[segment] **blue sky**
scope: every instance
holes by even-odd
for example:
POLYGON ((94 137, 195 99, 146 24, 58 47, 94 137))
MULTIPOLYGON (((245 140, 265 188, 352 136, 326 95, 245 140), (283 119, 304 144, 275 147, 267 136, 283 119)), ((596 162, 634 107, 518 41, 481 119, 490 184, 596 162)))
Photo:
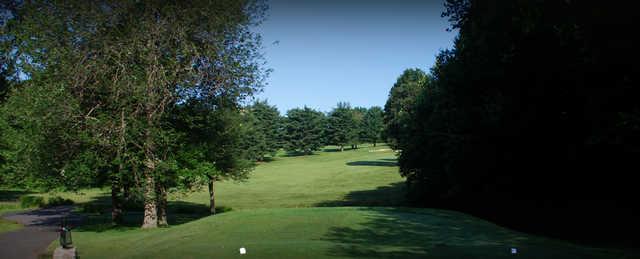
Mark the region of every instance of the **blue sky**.
POLYGON ((387 98, 389 90, 403 70, 409 68, 420 68, 427 71, 432 65, 436 55, 441 50, 451 47, 456 33, 445 31, 450 26, 446 19, 439 16, 443 10, 442 1, 376 1, 354 0, 350 1, 270 0, 267 20, 257 29, 262 35, 268 67, 274 69, 265 88, 257 97, 268 100, 270 104, 276 105, 283 115, 288 109, 305 106, 327 112, 339 101, 349 102, 353 106, 383 106, 387 98))

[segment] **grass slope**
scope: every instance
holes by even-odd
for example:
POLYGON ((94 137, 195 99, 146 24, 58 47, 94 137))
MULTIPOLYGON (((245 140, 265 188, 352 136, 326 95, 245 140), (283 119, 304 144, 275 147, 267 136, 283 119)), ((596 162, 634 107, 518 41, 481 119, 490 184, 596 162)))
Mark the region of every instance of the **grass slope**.
MULTIPOLYGON (((388 258, 392 257, 411 258, 511 258, 510 248, 517 247, 519 258, 625 258, 621 251, 591 248, 515 232, 462 213, 432 209, 412 209, 395 206, 402 205, 403 191, 402 179, 398 176, 394 153, 384 147, 368 147, 353 151, 335 152, 331 149, 313 156, 283 157, 257 167, 251 179, 243 183, 225 182, 218 184, 217 191, 218 202, 223 206, 233 208, 233 211, 161 229, 143 230, 136 227, 104 228, 81 228, 74 232, 74 241, 82 257, 90 258, 239 258, 239 247, 245 247, 248 252, 243 258, 388 258), (360 207, 339 207, 345 205, 356 205, 360 207), (397 207, 369 207, 373 205, 397 207)), ((207 203, 207 192, 197 192, 190 195, 174 197, 174 201, 205 207, 207 203)))
MULTIPOLYGON (((385 146, 378 145, 378 147, 366 146, 356 150, 337 152, 329 146, 326 152, 319 152, 312 156, 279 157, 274 161, 262 164, 257 167, 247 182, 221 182, 216 185, 216 196, 218 205, 234 209, 279 208, 354 205, 400 205, 404 197, 403 186, 403 179, 398 175, 395 153, 385 146)), ((208 205, 208 194, 205 190, 183 197, 175 197, 182 201, 208 205)))
POLYGON ((618 258, 622 256, 620 252, 588 248, 514 232, 485 221, 461 213, 431 209, 414 209, 371 207, 329 207, 325 208, 297 208, 245 210, 226 213, 165 229, 149 230, 110 230, 103 232, 75 232, 74 239, 82 257, 89 258, 308 258, 512 258, 510 247, 516 247, 519 251, 518 258, 618 258), (239 255, 239 247, 247 248, 247 255, 239 255))

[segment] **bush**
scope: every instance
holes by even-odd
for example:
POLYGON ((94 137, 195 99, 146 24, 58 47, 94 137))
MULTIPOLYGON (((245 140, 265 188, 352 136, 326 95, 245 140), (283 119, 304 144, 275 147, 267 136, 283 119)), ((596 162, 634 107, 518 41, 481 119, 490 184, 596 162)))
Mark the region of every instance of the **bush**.
POLYGON ((73 205, 74 203, 73 201, 69 199, 65 199, 59 196, 55 196, 48 199, 47 207, 48 206, 54 206, 69 205, 73 205))
POLYGON ((20 204, 22 208, 37 207, 41 207, 45 205, 44 198, 39 196, 31 196, 28 195, 20 197, 20 204))
POLYGON ((87 213, 97 213, 101 214, 107 210, 108 210, 112 207, 108 204, 94 203, 85 203, 81 205, 82 212, 87 213))

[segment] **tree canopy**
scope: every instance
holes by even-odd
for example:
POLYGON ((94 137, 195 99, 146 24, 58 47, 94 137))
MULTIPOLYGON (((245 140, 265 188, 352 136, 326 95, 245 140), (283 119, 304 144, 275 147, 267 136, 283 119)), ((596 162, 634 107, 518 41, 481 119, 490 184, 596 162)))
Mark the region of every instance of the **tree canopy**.
POLYGON ((325 116, 322 112, 316 111, 307 107, 302 108, 295 108, 287 111, 284 127, 284 137, 285 149, 290 152, 306 154, 310 154, 324 146, 325 141, 324 136, 325 120, 325 116))
POLYGON ((419 69, 407 69, 401 75, 391 89, 386 103, 384 107, 384 121, 386 130, 385 135, 387 139, 387 143, 393 148, 398 148, 402 140, 408 138, 407 128, 409 123, 408 118, 416 98, 429 80, 428 75, 423 71, 419 69))
POLYGON ((432 70, 409 113, 408 124, 396 123, 401 110, 393 91, 385 108, 387 125, 401 125, 389 129, 390 138, 398 139, 397 129, 407 129, 412 141, 399 141, 401 174, 407 177, 411 199, 420 204, 430 206, 446 206, 473 211, 509 222, 521 221, 525 216, 536 215, 536 224, 527 221, 527 226, 569 229, 575 234, 584 234, 583 224, 607 218, 608 226, 597 227, 599 231, 619 228, 616 222, 632 222, 623 219, 632 215, 633 206, 625 200, 636 195, 627 172, 638 171, 633 158, 638 156, 639 112, 636 64, 631 58, 636 51, 629 31, 633 31, 632 14, 628 6, 597 2, 565 1, 476 1, 452 0, 446 2, 447 12, 453 28, 460 30, 454 48, 440 53, 432 70), (603 200, 607 202, 586 202, 580 199, 603 200), (550 215, 566 215, 566 218, 555 218, 550 215))
MULTIPOLYGON (((203 128, 189 128, 174 124, 176 111, 186 104, 195 103, 211 112, 238 110, 240 101, 260 90, 266 73, 260 49, 260 36, 249 29, 261 22, 265 7, 261 1, 204 1, 170 2, 74 1, 34 2, 28 1, 18 5, 15 19, 9 21, 6 32, 12 37, 11 44, 3 44, 3 53, 18 53, 11 56, 11 61, 27 78, 21 87, 12 90, 4 108, 7 150, 3 152, 11 160, 4 168, 12 173, 40 179, 43 187, 62 186, 77 188, 94 182, 84 183, 79 179, 110 179, 115 196, 123 181, 137 180, 145 195, 144 228, 165 223, 166 190, 174 180, 177 153, 184 147, 180 140, 198 135, 203 128), (96 177, 85 177, 83 172, 102 172, 96 177)), ((205 158, 215 161, 218 168, 222 164, 219 158, 205 158)), ((194 124, 205 128, 211 125, 194 124)))

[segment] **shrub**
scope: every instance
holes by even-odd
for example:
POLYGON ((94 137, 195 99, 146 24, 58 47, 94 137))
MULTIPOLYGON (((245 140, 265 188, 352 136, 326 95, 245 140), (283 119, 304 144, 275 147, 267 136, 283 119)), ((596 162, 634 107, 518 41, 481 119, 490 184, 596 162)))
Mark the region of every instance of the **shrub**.
POLYGON ((20 204, 22 208, 37 207, 41 207, 45 205, 44 198, 39 196, 32 196, 27 195, 20 197, 20 204))
POLYGON ((59 196, 55 196, 48 199, 47 206, 54 206, 69 205, 73 205, 74 203, 73 201, 69 199, 65 199, 59 196))
POLYGON ((82 212, 87 213, 98 213, 102 214, 102 213, 112 207, 109 207, 111 206, 107 204, 95 203, 83 203, 81 206, 82 212))

